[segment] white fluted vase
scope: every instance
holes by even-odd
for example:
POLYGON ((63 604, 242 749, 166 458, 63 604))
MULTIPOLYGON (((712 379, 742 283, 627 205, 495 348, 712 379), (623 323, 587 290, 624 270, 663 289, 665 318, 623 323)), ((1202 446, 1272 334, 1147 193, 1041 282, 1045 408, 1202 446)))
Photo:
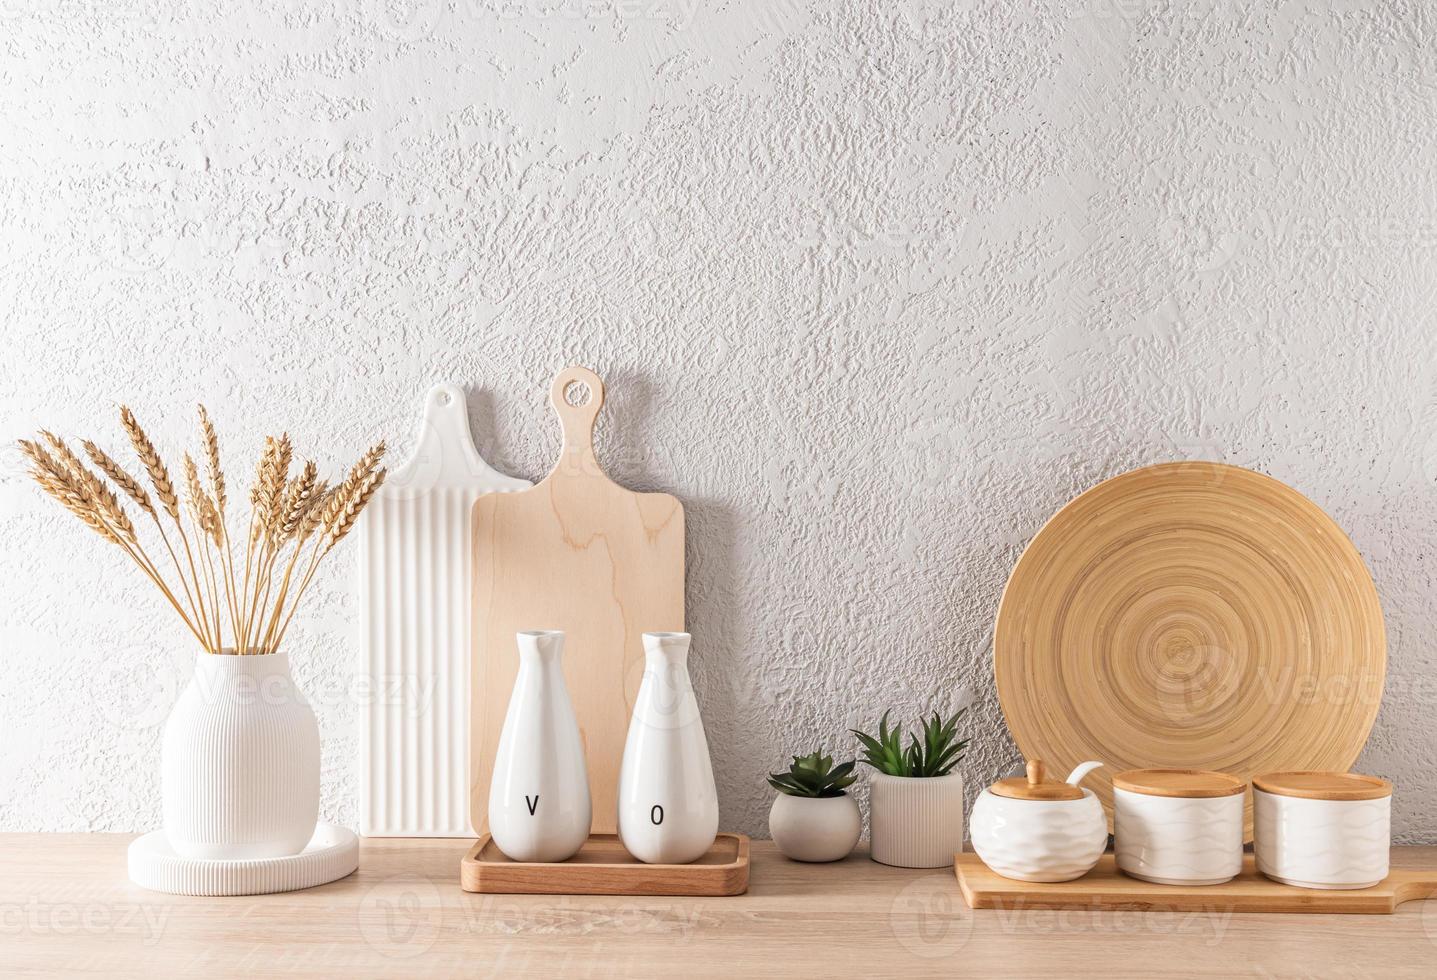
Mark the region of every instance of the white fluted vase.
POLYGON ((645 671, 629 728, 621 766, 617 822, 621 842, 634 857, 646 863, 679 864, 696 860, 710 848, 717 835, 719 815, 716 789, 706 737, 687 666, 690 635, 686 633, 644 633, 645 671))
POLYGON ((591 801, 583 744, 562 671, 563 631, 525 631, 517 634, 520 665, 503 724, 491 780, 488 807, 489 830, 496 845, 511 860, 526 862, 559 862, 573 856, 587 840, 591 826, 591 801))
POLYGON ((260 859, 299 854, 314 836, 318 816, 320 784, 320 744, 316 717, 292 677, 286 652, 259 655, 199 654, 192 678, 167 719, 162 741, 162 794, 164 831, 171 847, 181 857, 195 859, 260 859))
POLYGON ((961 774, 956 772, 940 777, 898 777, 875 772, 870 777, 870 852, 873 860, 884 864, 908 868, 933 868, 949 866, 962 848, 965 830, 963 782, 961 774))

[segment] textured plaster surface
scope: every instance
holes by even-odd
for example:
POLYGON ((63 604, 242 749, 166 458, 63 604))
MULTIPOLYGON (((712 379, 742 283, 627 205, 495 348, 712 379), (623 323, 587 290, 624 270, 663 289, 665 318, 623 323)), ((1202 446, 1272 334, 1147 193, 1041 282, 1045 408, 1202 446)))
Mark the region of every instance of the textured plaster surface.
MULTIPOLYGON (((1437 339, 1437 14, 1424 2, 985 2, 608 0, 0 1, 0 411, 6 440, 44 425, 120 447, 114 406, 128 400, 176 464, 198 399, 212 407, 236 482, 246 474, 264 433, 284 427, 331 468, 380 435, 405 454, 426 386, 445 377, 467 384, 481 451, 506 473, 541 478, 559 446, 543 397, 552 374, 570 360, 593 366, 610 386, 598 451, 620 483, 676 493, 688 507, 688 622, 727 828, 766 836, 766 771, 816 744, 848 753, 847 727, 971 698, 970 792, 1016 764, 992 685, 990 635, 1001 587, 1025 543, 1056 507, 1100 479, 1152 461, 1199 457, 1248 465, 1296 485, 1338 519, 1371 565, 1388 618, 1391 666, 1385 702, 1360 767, 1398 780, 1394 827, 1401 840, 1437 842, 1434 633, 1437 629, 1437 339)), ((0 449, 0 830, 124 830, 157 826, 159 728, 193 660, 185 636, 134 572, 23 480, 17 452, 0 449)), ((325 818, 356 825, 358 731, 353 548, 338 553, 296 625, 291 653, 321 719, 325 818)))

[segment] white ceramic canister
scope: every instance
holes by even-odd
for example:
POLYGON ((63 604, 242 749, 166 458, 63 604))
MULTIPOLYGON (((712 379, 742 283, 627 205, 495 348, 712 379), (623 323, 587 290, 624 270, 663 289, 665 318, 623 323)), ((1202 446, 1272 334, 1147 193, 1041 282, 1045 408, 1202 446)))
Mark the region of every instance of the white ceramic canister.
POLYGON ((1218 884, 1232 879, 1242 870, 1245 781, 1225 773, 1178 769, 1127 770, 1114 776, 1114 821, 1116 864, 1120 870, 1133 877, 1162 884, 1191 885, 1218 884))
POLYGON ((644 633, 645 670, 629 727, 621 764, 617 812, 618 832, 624 847, 636 858, 646 863, 679 864, 692 862, 706 853, 716 839, 719 818, 717 794, 706 737, 687 664, 691 635, 677 632, 644 633))
POLYGON ((188 859, 233 860, 273 858, 299 854, 315 834, 320 796, 320 740, 315 715, 291 675, 287 652, 241 656, 231 653, 199 653, 193 676, 169 716, 162 739, 162 802, 165 835, 176 854, 188 859))
POLYGON ((1256 867, 1265 875, 1285 884, 1318 889, 1355 889, 1373 886, 1387 877, 1389 868, 1391 783, 1385 779, 1357 774, 1320 771, 1289 771, 1264 774, 1253 779, 1254 813, 1254 848, 1256 867))
POLYGON ((834 797, 802 797, 780 792, 771 807, 769 818, 770 833, 780 852, 790 859, 807 862, 833 862, 847 857, 856 845, 861 833, 861 817, 856 801, 846 792, 834 797))
POLYGON ((961 773, 955 772, 939 777, 901 777, 875 772, 870 775, 870 857, 878 863, 907 868, 933 868, 951 866, 956 853, 962 850, 965 829, 964 816, 964 785, 961 773))
POLYGON ((573 856, 587 840, 591 825, 591 801, 583 743, 562 673, 563 631, 541 630, 518 632, 519 669, 503 723, 491 781, 488 804, 489 830, 497 847, 512 860, 526 862, 559 862, 573 856))
POLYGON ((980 794, 974 805, 969 827, 974 850, 990 869, 1007 878, 1036 882, 1061 882, 1081 877, 1094 867, 1106 848, 1108 836, 1106 819, 1101 803, 1093 792, 1079 787, 1078 782, 1103 763, 1093 761, 1082 763, 1073 770, 1066 782, 1047 782, 1043 762, 1034 759, 1027 764, 1027 776, 1001 780, 980 794))

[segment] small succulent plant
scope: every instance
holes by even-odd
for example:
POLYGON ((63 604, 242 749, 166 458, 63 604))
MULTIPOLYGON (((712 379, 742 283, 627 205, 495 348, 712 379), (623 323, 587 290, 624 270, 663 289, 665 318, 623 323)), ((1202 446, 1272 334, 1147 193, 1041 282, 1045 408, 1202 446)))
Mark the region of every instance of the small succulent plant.
POLYGON ((823 754, 821 749, 806 756, 794 756, 788 772, 769 774, 768 783, 782 793, 792 796, 815 798, 844 797, 846 788, 858 778, 852 772, 857 762, 850 761, 834 766, 832 757, 823 754))
POLYGON ((910 742, 906 750, 902 744, 902 724, 888 728, 888 711, 883 714, 876 737, 857 730, 851 730, 863 746, 863 761, 878 771, 892 776, 909 777, 937 777, 949 774, 961 759, 969 739, 957 739, 957 723, 967 710, 963 707, 945 721, 936 710, 931 719, 922 722, 922 740, 915 734, 910 735, 910 742))

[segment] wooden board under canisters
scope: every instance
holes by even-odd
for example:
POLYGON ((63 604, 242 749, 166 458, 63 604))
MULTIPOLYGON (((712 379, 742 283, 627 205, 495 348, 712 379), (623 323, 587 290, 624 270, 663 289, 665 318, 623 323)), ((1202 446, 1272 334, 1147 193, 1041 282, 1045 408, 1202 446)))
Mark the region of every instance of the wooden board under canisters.
POLYGON ((1224 884, 1184 886, 1153 883, 1130 877, 1117 870, 1113 854, 1104 854, 1095 868, 1079 879, 1057 883, 1036 883, 1004 878, 985 866, 975 853, 956 854, 955 870, 964 899, 970 908, 1011 910, 1052 909, 1078 909, 1089 911, 1229 912, 1391 914, 1402 903, 1437 895, 1437 870, 1392 868, 1387 878, 1372 887, 1357 889, 1317 889, 1292 886, 1269 879, 1256 870, 1253 855, 1245 855, 1242 873, 1224 884))

